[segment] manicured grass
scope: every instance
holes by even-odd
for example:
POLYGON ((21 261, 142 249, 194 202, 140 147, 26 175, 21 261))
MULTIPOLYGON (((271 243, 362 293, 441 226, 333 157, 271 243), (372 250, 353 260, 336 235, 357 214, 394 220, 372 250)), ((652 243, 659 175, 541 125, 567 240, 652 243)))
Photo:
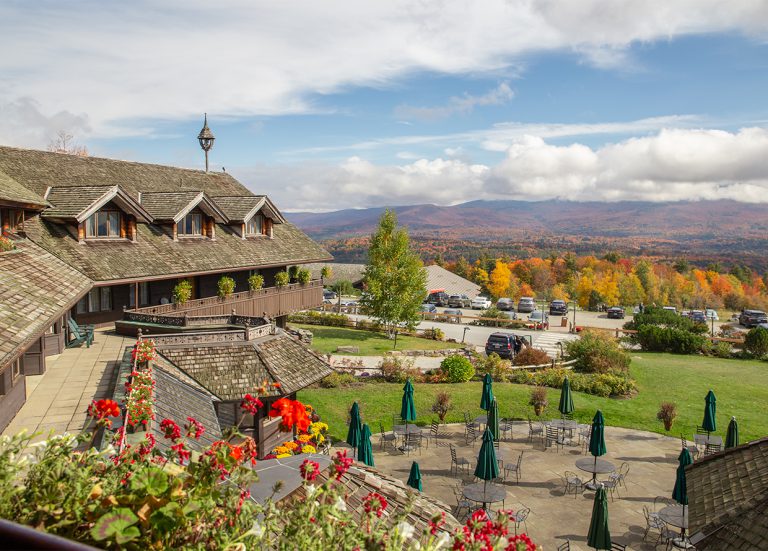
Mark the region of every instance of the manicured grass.
MULTIPOLYGON (((326 354, 335 352, 338 346, 356 346, 360 349, 358 355, 367 356, 382 355, 393 350, 394 341, 389 339, 382 333, 354 329, 300 324, 290 324, 291 326, 309 330, 313 333, 313 341, 312 348, 321 353, 326 354)), ((429 350, 453 348, 461 348, 460 344, 439 341, 409 336, 398 336, 396 350, 429 350)))
MULTIPOLYGON (((608 425, 665 433, 662 423, 655 418, 661 401, 671 401, 677 404, 678 415, 669 434, 678 437, 682 432, 689 440, 703 419, 704 397, 710 388, 717 396, 717 434, 724 437, 731 416, 737 416, 741 443, 768 435, 768 416, 765 411, 768 400, 768 363, 761 362, 649 353, 632 353, 631 374, 638 382, 639 394, 630 399, 609 399, 574 392, 575 418, 582 422, 589 422, 597 409, 601 409, 608 425)), ((399 414, 403 384, 367 383, 355 387, 339 389, 308 389, 299 393, 299 399, 313 405, 330 426, 331 434, 337 439, 345 437, 347 412, 353 401, 359 401, 364 422, 369 423, 374 434, 378 431, 378 421, 383 421, 386 430, 392 427, 392 414, 399 414)), ((468 410, 473 417, 482 413, 479 407, 482 385, 479 381, 460 384, 416 384, 414 396, 419 417, 417 424, 427 424, 437 416, 430 411, 437 392, 444 391, 450 394, 455 408, 448 415, 447 422, 463 421, 463 412, 468 410)), ((517 418, 534 417, 532 406, 527 405, 531 387, 507 383, 493 383, 493 389, 500 406, 500 415, 517 418)), ((559 389, 548 389, 549 405, 541 418, 558 418, 559 389)))

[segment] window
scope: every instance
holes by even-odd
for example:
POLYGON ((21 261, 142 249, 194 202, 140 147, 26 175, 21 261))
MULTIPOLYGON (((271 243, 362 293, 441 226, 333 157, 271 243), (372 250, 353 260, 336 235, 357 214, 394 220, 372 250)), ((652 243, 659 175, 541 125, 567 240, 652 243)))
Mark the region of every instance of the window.
MULTIPOLYGON (((139 296, 139 300, 138 302, 139 306, 145 306, 149 304, 149 282, 138 282, 139 296)), ((135 304, 135 288, 134 284, 128 284, 129 292, 129 301, 128 308, 134 308, 135 304)))
POLYGON ((87 219, 86 224, 86 238, 119 238, 121 223, 120 212, 116 211, 100 211, 87 219))
POLYGON ((108 311, 112 310, 112 287, 103 287, 101 288, 95 288, 90 290, 87 295, 82 298, 77 304, 76 311, 79 314, 90 313, 102 311, 108 311))
POLYGON ((12 380, 14 383, 21 374, 22 368, 22 362, 21 358, 16 359, 11 365, 11 370, 12 380))
POLYGON ((198 236, 202 235, 202 215, 199 213, 190 213, 184 217, 182 221, 178 224, 177 233, 184 236, 198 236))
POLYGON ((261 235, 263 232, 263 218, 261 214, 256 214, 249 219, 246 225, 246 235, 261 235))

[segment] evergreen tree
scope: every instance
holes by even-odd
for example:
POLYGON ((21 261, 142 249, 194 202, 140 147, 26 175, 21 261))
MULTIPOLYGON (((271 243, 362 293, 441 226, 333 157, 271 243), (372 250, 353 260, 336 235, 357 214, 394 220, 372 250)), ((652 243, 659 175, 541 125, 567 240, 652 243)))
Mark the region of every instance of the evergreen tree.
POLYGON ((397 218, 394 212, 387 209, 380 219, 378 230, 372 235, 368 255, 368 262, 365 267, 363 275, 365 290, 360 302, 365 309, 386 328, 389 335, 393 337, 398 326, 414 327, 419 319, 419 309, 426 296, 426 272, 418 256, 410 247, 407 230, 397 228, 397 218))

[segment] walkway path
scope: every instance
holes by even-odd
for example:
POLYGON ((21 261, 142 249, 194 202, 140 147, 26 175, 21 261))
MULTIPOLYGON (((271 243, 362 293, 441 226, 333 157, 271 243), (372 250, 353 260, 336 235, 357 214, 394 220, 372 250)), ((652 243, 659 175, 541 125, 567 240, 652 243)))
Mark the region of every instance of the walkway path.
POLYGON ((96 330, 94 342, 89 349, 85 347, 67 349, 62 354, 47 358, 47 371, 43 375, 26 377, 27 391, 27 401, 2 434, 15 434, 26 428, 30 432, 42 431, 45 435, 52 430, 59 434, 64 432, 79 433, 90 424, 85 411, 93 400, 110 396, 113 389, 112 375, 114 366, 122 357, 125 346, 132 344, 134 339, 121 337, 105 330, 96 330))

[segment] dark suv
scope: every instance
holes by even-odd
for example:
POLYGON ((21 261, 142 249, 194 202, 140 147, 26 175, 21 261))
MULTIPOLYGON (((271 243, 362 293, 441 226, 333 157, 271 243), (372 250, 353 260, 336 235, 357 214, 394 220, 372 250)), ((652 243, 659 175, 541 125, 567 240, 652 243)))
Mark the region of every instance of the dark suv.
POLYGON ((447 302, 448 307, 455 308, 470 308, 471 304, 471 299, 467 295, 461 294, 463 295, 450 295, 447 302))
POLYGON ((615 306, 607 309, 607 318, 612 319, 624 319, 625 315, 625 311, 624 308, 615 306))
POLYGON ((562 300, 556 299, 551 302, 549 306, 549 315, 566 315, 568 310, 566 302, 562 300))
POLYGON ((435 293, 430 293, 425 302, 426 303, 434 304, 437 306, 444 306, 448 305, 448 301, 449 297, 446 292, 433 292, 435 293))
POLYGON ((765 312, 757 310, 743 310, 739 316, 739 323, 746 327, 754 327, 761 323, 768 323, 768 316, 765 312))
POLYGON ((515 335, 511 333, 496 332, 489 335, 488 339, 485 345, 485 351, 487 355, 494 353, 498 354, 502 358, 511 359, 514 355, 514 347, 515 335))

